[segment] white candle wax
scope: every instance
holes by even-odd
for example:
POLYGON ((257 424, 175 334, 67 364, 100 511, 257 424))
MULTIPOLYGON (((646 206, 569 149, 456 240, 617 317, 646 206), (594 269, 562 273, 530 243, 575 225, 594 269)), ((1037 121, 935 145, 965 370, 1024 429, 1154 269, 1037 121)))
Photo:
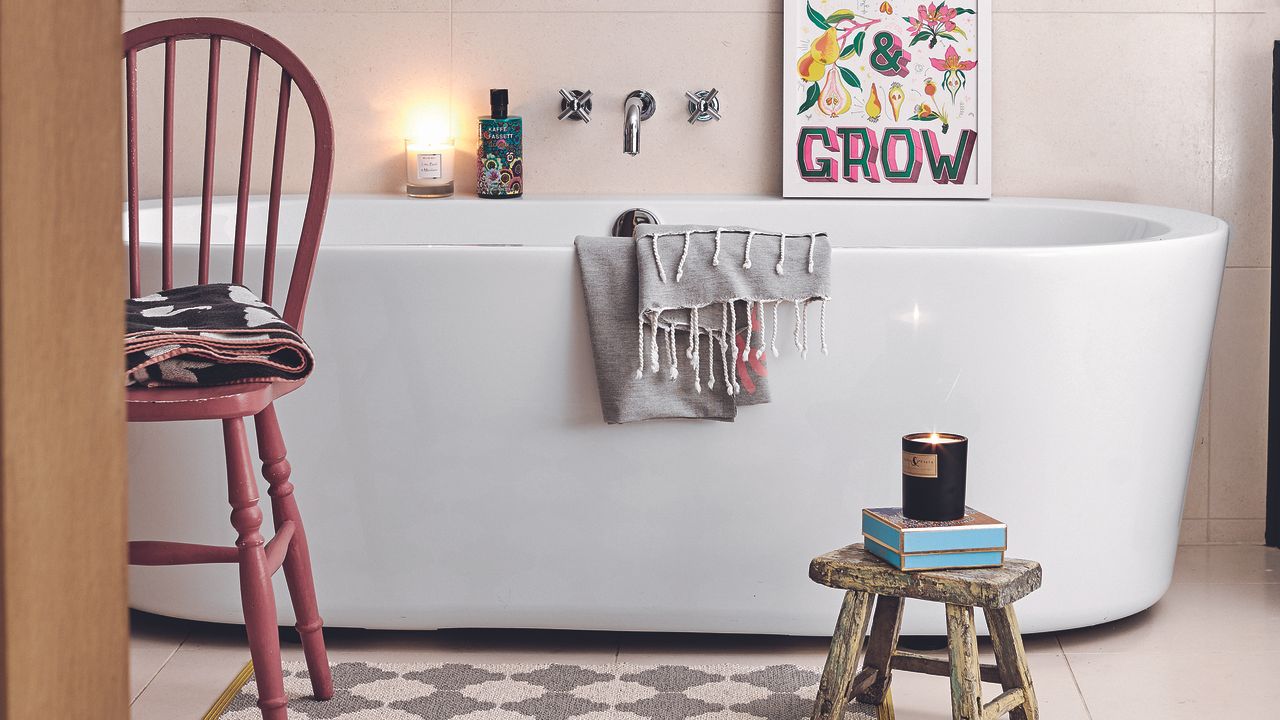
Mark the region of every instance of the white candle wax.
POLYGON ((432 142, 409 139, 405 141, 406 163, 406 183, 407 193, 413 197, 440 197, 452 195, 454 182, 455 148, 452 140, 432 142))

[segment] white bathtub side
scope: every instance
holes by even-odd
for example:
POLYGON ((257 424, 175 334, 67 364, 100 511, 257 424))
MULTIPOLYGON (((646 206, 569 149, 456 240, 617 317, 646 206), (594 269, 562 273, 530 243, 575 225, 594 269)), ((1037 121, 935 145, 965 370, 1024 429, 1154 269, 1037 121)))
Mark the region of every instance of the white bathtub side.
MULTIPOLYGON (((834 254, 835 299, 828 309, 829 358, 813 351, 805 361, 789 346, 769 364, 774 403, 742 410, 737 423, 661 421, 608 427, 600 419, 576 263, 570 247, 324 246, 305 327, 320 360, 314 378, 278 405, 312 549, 322 613, 329 625, 381 628, 509 627, 829 634, 840 594, 809 582, 805 569, 811 556, 859 539, 859 508, 898 502, 898 437, 931 428, 970 436, 969 503, 1009 523, 1011 556, 1035 558, 1045 566, 1044 588, 1018 605, 1024 631, 1037 632, 1094 624, 1128 615, 1155 603, 1169 583, 1225 251, 1225 231, 1181 240, 1039 249, 838 249, 834 254)), ((229 543, 219 428, 206 423, 130 427, 132 537, 229 543)), ((133 568, 131 601, 140 609, 196 619, 235 622, 241 617, 233 567, 133 568)), ((940 633, 944 625, 938 608, 910 606, 904 623, 906 633, 940 633)), ((281 618, 291 618, 280 582, 281 618)))

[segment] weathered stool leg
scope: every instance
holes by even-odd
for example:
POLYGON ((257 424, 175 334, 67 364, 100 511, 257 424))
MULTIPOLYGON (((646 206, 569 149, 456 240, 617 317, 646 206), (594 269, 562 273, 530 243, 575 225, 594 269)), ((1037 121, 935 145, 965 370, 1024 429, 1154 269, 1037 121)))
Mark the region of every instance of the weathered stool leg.
POLYGON ((981 716, 981 701, 980 668, 973 609, 969 606, 954 605, 947 603, 946 609, 951 677, 952 710, 953 720, 979 720, 981 716))
MULTIPOLYGON (((888 695, 888 691, 891 679, 891 658, 896 649, 903 611, 903 599, 899 597, 877 596, 871 627, 871 632, 863 664, 863 668, 873 668, 877 673, 875 681, 856 700, 860 702, 877 706, 887 706, 888 717, 892 719, 892 705, 888 695)), ((882 711, 881 719, 886 715, 882 711)))
POLYGON ((1014 609, 1011 605, 1000 608, 988 608, 984 609, 1003 690, 1022 688, 1024 695, 1024 703, 1009 712, 1011 720, 1038 720, 1038 708, 1031 677, 1026 659, 1025 651, 1014 609))
POLYGON ((877 720, 895 720, 893 705, 891 688, 886 688, 882 702, 877 707, 877 720))
POLYGON ((845 596, 836 626, 815 702, 812 720, 840 720, 848 699, 848 691, 856 670, 858 658, 870 615, 872 595, 864 592, 848 591, 845 596))

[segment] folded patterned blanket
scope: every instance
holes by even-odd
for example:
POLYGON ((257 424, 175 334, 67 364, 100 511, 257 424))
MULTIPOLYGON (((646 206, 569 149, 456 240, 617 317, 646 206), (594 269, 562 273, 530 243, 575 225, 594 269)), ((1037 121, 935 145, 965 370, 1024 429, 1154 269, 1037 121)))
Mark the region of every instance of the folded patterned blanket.
POLYGON ((145 387, 172 386, 209 386, 259 382, 295 381, 309 376, 314 363, 313 353, 301 336, 270 307, 245 287, 229 284, 210 284, 169 289, 152 295, 126 300, 126 385, 145 387))
POLYGON ((826 353, 825 307, 830 295, 830 246, 824 234, 785 234, 738 227, 640 225, 633 238, 578 238, 575 243, 581 272, 603 413, 608 423, 672 417, 734 420, 738 406, 766 403, 770 399, 765 362, 766 346, 777 356, 781 305, 794 309, 794 326, 788 331, 801 355, 807 355, 809 343, 808 310, 811 303, 820 302, 818 341, 826 353))

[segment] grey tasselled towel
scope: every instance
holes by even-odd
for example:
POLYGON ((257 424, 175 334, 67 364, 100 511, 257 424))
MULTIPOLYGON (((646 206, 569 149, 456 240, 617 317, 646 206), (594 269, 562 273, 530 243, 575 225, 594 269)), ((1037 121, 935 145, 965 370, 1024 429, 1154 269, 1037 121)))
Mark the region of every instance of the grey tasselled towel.
POLYGON ((633 238, 579 238, 575 242, 581 271, 603 413, 607 422, 619 423, 656 418, 706 418, 732 421, 739 406, 769 402, 765 348, 778 355, 778 334, 789 335, 802 356, 807 356, 809 344, 809 305, 820 302, 817 339, 824 354, 827 350, 825 311, 830 295, 830 245, 824 233, 784 234, 742 227, 641 225, 633 238), (778 327, 789 314, 794 322, 788 331, 778 327))

